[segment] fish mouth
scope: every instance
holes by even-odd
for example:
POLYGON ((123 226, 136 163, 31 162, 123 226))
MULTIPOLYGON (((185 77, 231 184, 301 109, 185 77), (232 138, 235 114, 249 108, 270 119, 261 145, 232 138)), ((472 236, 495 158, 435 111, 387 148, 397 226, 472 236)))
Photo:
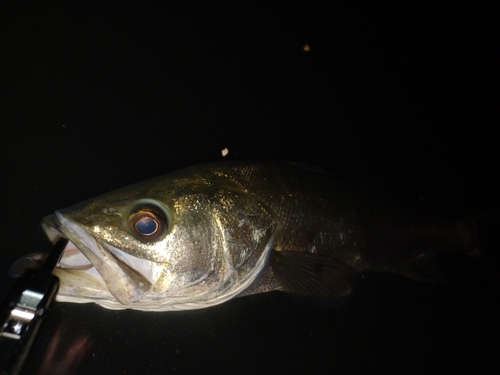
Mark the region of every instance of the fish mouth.
POLYGON ((61 284, 58 299, 63 301, 74 302, 95 302, 99 300, 116 300, 123 305, 129 305, 139 300, 147 294, 152 289, 152 266, 150 261, 132 256, 98 239, 89 231, 57 211, 54 215, 47 216, 42 221, 42 227, 53 244, 60 237, 66 237, 69 241, 58 264, 53 273, 60 278, 61 284))

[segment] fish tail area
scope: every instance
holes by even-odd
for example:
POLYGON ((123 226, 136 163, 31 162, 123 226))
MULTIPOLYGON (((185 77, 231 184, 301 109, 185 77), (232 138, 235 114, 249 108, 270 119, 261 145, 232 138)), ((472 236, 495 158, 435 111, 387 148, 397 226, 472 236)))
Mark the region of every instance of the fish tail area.
POLYGON ((451 232, 447 243, 443 243, 445 250, 444 252, 426 252, 421 254, 407 262, 401 263, 394 267, 393 271, 400 274, 418 281, 431 282, 445 282, 448 277, 443 276, 442 271, 446 276, 448 267, 446 266, 452 258, 452 263, 460 262, 471 265, 473 267, 478 267, 488 274, 496 274, 500 264, 500 211, 469 219, 461 220, 456 222, 451 232))
POLYGON ((274 274, 280 283, 280 290, 284 291, 299 302, 304 304, 322 309, 340 309, 345 307, 352 294, 359 280, 359 275, 357 271, 348 265, 333 258, 307 253, 279 251, 273 251, 270 258, 270 263, 274 274))
POLYGON ((434 253, 423 253, 412 260, 404 263, 395 268, 393 271, 409 278, 419 281, 430 282, 444 282, 445 279, 439 268, 439 263, 437 255, 434 253))
POLYGON ((500 264, 500 211, 496 211, 482 216, 476 220, 477 222, 476 228, 477 242, 477 247, 468 253, 474 261, 490 272, 496 274, 500 264))
POLYGON ((447 277, 443 276, 442 272, 446 273, 446 266, 447 262, 451 257, 459 259, 466 263, 474 263, 488 270, 492 270, 491 265, 491 257, 489 249, 500 249, 500 238, 499 234, 500 222, 500 212, 491 214, 473 217, 463 218, 459 220, 450 222, 449 227, 441 232, 439 238, 436 242, 439 246, 435 246, 431 251, 425 252, 406 262, 401 263, 394 266, 393 271, 402 275, 418 281, 431 282, 445 282, 447 277))

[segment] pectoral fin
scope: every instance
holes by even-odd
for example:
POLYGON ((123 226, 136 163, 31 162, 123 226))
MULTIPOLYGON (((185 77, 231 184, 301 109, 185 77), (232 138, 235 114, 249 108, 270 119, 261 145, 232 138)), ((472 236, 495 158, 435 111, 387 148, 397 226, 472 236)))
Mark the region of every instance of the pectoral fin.
POLYGON ((273 251, 270 261, 273 272, 275 276, 281 284, 280 290, 287 292, 293 297, 302 302, 324 309, 340 309, 345 307, 359 279, 359 275, 357 271, 348 265, 332 258, 315 254, 294 252, 278 251, 273 251))

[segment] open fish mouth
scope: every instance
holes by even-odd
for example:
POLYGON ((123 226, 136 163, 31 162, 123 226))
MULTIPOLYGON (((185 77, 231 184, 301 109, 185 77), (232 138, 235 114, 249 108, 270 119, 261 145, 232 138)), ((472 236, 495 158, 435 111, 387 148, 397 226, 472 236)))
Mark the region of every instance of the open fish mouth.
POLYGON ((60 237, 68 238, 69 242, 54 272, 61 280, 61 285, 58 297, 60 301, 75 302, 97 302, 97 300, 116 300, 123 305, 128 305, 138 301, 152 289, 153 277, 152 265, 150 261, 132 256, 96 238, 87 230, 74 222, 59 212, 54 213, 56 214, 45 217, 42 222, 42 227, 51 241, 55 242, 60 237))

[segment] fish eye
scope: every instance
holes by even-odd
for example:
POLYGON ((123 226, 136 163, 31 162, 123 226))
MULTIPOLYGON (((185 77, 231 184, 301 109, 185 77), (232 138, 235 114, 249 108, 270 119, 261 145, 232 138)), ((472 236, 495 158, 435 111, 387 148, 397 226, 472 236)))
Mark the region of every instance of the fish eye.
POLYGON ((165 216, 148 208, 144 208, 136 211, 129 218, 129 223, 134 232, 137 236, 141 238, 150 240, 158 237, 162 235, 165 231, 167 224, 165 216))
POLYGON ((159 227, 159 223, 158 222, 155 218, 149 216, 145 216, 136 221, 135 223, 135 227, 138 232, 146 236, 148 236, 152 235, 156 233, 159 227))

